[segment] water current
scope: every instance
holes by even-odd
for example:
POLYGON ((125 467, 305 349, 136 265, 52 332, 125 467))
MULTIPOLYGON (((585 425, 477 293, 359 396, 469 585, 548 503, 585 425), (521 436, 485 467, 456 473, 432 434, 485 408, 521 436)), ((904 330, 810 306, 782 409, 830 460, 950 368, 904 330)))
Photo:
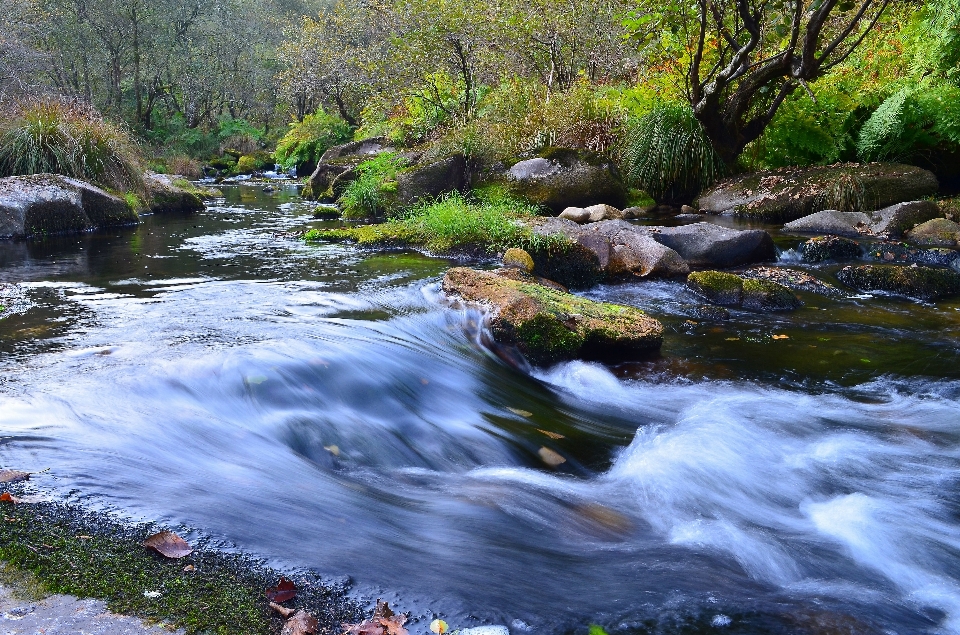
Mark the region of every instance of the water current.
MULTIPOLYGON (((247 186, 230 188, 204 212, 190 216, 147 216, 138 228, 27 243, 0 243, 0 283, 7 309, 0 323, 0 465, 29 470, 52 468, 41 480, 53 495, 128 517, 193 527, 278 565, 349 576, 363 595, 389 597, 422 620, 442 614, 454 626, 507 624, 514 634, 582 632, 591 621, 624 632, 849 633, 960 633, 960 303, 931 306, 885 297, 801 295, 807 306, 789 315, 734 314, 726 323, 695 318, 698 301, 680 282, 641 282, 595 288, 588 296, 642 307, 667 327, 662 355, 655 359, 612 366, 580 362, 533 369, 487 346, 481 313, 444 303, 438 284, 450 261, 409 252, 368 252, 349 245, 306 245, 290 232, 321 224, 292 188, 270 194, 247 186), (567 459, 555 468, 542 462, 543 447, 567 459)), ((833 268, 806 268, 828 282, 833 268)))

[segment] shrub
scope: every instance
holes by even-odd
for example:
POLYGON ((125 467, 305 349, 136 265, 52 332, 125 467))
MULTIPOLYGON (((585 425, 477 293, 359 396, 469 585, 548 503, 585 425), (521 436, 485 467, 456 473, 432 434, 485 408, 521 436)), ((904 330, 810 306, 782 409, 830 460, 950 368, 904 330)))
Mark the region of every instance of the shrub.
POLYGON ((406 164, 406 160, 394 153, 383 153, 372 159, 361 163, 356 169, 357 177, 347 185, 338 200, 343 210, 343 217, 349 219, 357 219, 383 216, 386 211, 390 195, 396 191, 396 175, 406 164))
POLYGON ((722 173, 722 164, 706 137, 702 127, 686 104, 667 104, 655 107, 652 111, 631 124, 627 136, 622 158, 624 172, 631 184, 641 188, 657 200, 684 200, 692 198, 711 184, 722 173))
POLYGON ((884 101, 862 127, 857 144, 857 152, 863 160, 870 161, 882 160, 915 161, 920 159, 936 165, 939 154, 957 152, 960 147, 960 88, 949 84, 940 83, 929 86, 909 87, 900 90, 884 101))
POLYGON ((309 114, 300 122, 292 123, 288 131, 278 144, 275 153, 276 161, 286 168, 306 164, 316 164, 327 149, 350 139, 351 131, 349 124, 339 117, 326 113, 321 107, 313 114, 309 114))
POLYGON ((234 169, 237 174, 247 174, 261 169, 270 163, 270 154, 260 151, 252 154, 242 155, 238 160, 234 169))
POLYGON ((170 174, 180 175, 190 179, 199 179, 203 174, 201 164, 194 158, 181 154, 177 154, 168 158, 166 162, 167 172, 170 174))
POLYGON ((73 101, 45 99, 16 107, 0 120, 0 175, 7 176, 49 172, 66 175, 117 190, 143 190, 143 184, 140 153, 136 144, 125 130, 106 121, 91 107, 73 101))

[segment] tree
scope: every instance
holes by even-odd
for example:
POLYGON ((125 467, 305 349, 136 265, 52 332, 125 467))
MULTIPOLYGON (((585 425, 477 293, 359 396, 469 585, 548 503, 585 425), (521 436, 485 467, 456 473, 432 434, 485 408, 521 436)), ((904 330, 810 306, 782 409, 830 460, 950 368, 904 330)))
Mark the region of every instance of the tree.
POLYGON ((686 62, 685 85, 686 95, 695 115, 721 160, 731 168, 748 144, 759 137, 773 118, 784 99, 800 86, 812 94, 809 84, 846 59, 871 31, 891 0, 698 0, 690 7, 676 3, 664 11, 635 15, 631 25, 637 31, 655 24, 653 31, 666 46, 662 50, 681 55, 686 62))

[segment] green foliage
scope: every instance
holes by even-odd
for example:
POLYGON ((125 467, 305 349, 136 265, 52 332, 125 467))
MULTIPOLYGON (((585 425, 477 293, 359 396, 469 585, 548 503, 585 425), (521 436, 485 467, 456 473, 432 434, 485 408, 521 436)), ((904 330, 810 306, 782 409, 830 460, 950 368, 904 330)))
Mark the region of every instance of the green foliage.
POLYGON ((275 153, 276 161, 286 168, 304 164, 316 164, 326 149, 351 139, 351 128, 342 118, 325 112, 322 107, 314 113, 307 115, 302 121, 291 124, 288 131, 278 144, 275 153))
POLYGON ((866 161, 887 160, 910 161, 922 157, 930 158, 934 154, 940 152, 955 152, 960 146, 960 88, 953 85, 938 82, 933 85, 903 88, 884 101, 862 127, 857 144, 857 150, 860 157, 866 161))
POLYGON ((647 192, 656 200, 670 200, 691 198, 711 184, 722 173, 722 165, 705 135, 701 126, 688 105, 675 103, 658 106, 631 125, 623 152, 624 171, 629 181, 647 192))
POLYGON ((55 100, 43 100, 24 105, 0 119, 0 175, 5 176, 42 173, 46 172, 66 175, 120 191, 143 189, 139 149, 126 131, 108 122, 92 109, 74 102, 55 100))
POLYGON ((590 624, 589 631, 588 635, 608 635, 606 631, 602 626, 595 624, 590 624))
POLYGON ((406 164, 406 160, 395 153, 383 153, 372 159, 364 162, 355 169, 357 174, 356 178, 348 184, 338 200, 343 210, 343 216, 347 219, 358 219, 384 216, 390 195, 396 191, 396 175, 406 164))
POLYGON ((439 254, 460 248, 474 249, 478 248, 494 253, 512 247, 528 247, 533 237, 529 228, 521 222, 538 214, 536 207, 510 198, 497 189, 466 195, 454 192, 432 202, 424 202, 404 211, 385 223, 355 227, 343 230, 312 230, 305 235, 305 240, 355 240, 361 244, 392 244, 420 246, 439 254))
POLYGON ((271 163, 271 158, 269 154, 263 151, 252 154, 243 155, 239 158, 235 167, 235 172, 239 174, 248 174, 252 172, 263 168, 271 163))

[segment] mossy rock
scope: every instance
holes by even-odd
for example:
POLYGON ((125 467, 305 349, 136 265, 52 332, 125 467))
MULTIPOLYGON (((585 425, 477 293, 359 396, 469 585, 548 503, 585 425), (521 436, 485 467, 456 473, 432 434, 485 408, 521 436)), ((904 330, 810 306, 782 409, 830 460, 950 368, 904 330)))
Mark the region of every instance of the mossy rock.
POLYGON ((457 295, 468 301, 481 303, 492 308, 491 331, 496 341, 502 344, 515 346, 534 364, 546 365, 576 358, 630 358, 659 349, 662 344, 663 325, 636 308, 593 301, 532 282, 513 279, 497 273, 466 268, 452 268, 444 277, 443 288, 446 293, 457 295))
POLYGON ((687 283, 689 287, 712 303, 723 306, 741 307, 748 310, 762 312, 779 312, 795 310, 803 304, 790 289, 772 281, 741 277, 734 274, 712 270, 695 272, 688 276, 687 283))
POLYGON ((505 253, 502 260, 505 267, 516 268, 529 273, 532 273, 534 269, 534 262, 530 254, 525 250, 517 248, 510 248, 505 253))
POLYGON ((904 266, 863 265, 846 267, 835 275, 844 284, 857 290, 867 292, 878 291, 931 302, 944 298, 960 295, 960 274, 952 270, 912 265, 904 266))
POLYGON ((804 261, 814 263, 829 260, 851 260, 859 258, 862 254, 862 248, 856 241, 838 236, 820 236, 811 239, 802 245, 802 257, 804 261))
POLYGON ((953 221, 945 218, 936 218, 918 225, 906 233, 905 237, 908 242, 915 245, 949 247, 956 247, 960 238, 960 225, 953 221))

